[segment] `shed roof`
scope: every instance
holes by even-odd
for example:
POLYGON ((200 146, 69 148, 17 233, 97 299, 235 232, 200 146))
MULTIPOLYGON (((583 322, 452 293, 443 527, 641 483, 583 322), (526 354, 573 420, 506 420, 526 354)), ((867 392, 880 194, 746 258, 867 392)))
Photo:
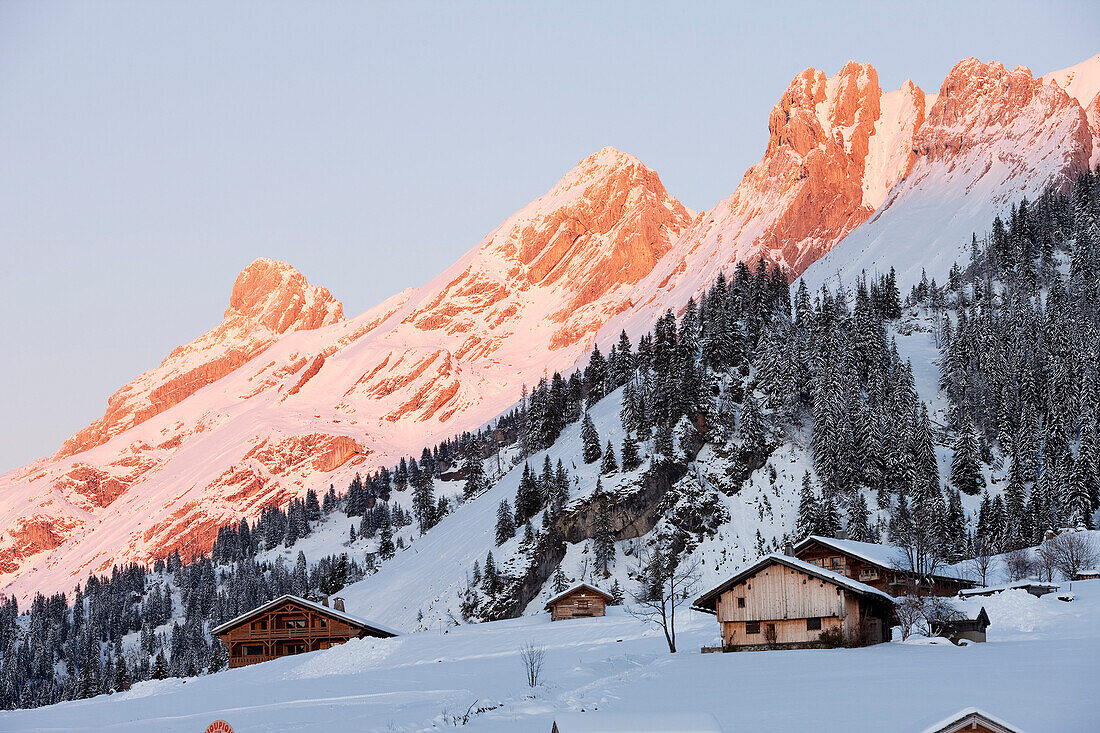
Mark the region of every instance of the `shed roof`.
POLYGON ((214 635, 222 633, 272 609, 286 602, 290 602, 361 628, 374 632, 384 637, 391 637, 401 635, 398 631, 377 623, 306 599, 295 595, 285 594, 219 625, 209 632, 214 635))
POLYGON ((611 594, 597 587, 587 583, 582 582, 574 585, 568 589, 548 600, 544 608, 549 609, 551 605, 582 589, 590 591, 602 597, 609 602, 614 600, 611 594))
POLYGON ((922 733, 954 733, 958 731, 969 730, 972 722, 980 722, 997 733, 1024 733, 1020 729, 1009 724, 976 707, 967 707, 947 717, 941 721, 925 729, 922 733))
POLYGON ((565 713, 555 716, 554 723, 560 733, 722 733, 722 728, 712 714, 699 712, 683 713, 652 712, 640 713, 614 714, 593 712, 591 713, 565 713))
MULTIPOLYGON (((856 541, 815 535, 809 535, 794 546, 795 553, 815 541, 830 547, 840 552, 860 559, 886 569, 896 569, 905 565, 906 555, 904 548, 891 545, 856 541)), ((963 580, 961 569, 956 566, 944 565, 931 576, 956 580, 963 580)))
POLYGON ((1026 590, 1030 588, 1041 590, 1045 593, 1056 592, 1059 588, 1059 584, 1043 582, 1027 579, 1005 584, 994 586, 985 586, 966 589, 959 591, 959 595, 965 597, 990 595, 1009 590, 1026 590))
POLYGON ((765 556, 753 564, 741 570, 731 578, 694 600, 693 607, 704 612, 714 613, 718 597, 727 590, 767 566, 778 563, 845 588, 861 595, 872 596, 893 603, 897 602, 893 597, 882 591, 838 573, 790 556, 773 553, 765 556))

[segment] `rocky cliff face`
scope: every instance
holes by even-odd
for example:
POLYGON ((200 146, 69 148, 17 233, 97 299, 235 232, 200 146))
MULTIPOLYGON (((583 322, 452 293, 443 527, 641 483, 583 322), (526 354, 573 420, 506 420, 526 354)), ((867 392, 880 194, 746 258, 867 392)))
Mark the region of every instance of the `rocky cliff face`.
POLYGON ((916 283, 924 273, 943 282, 953 262, 965 264, 972 232, 982 236, 994 214, 1006 212, 1020 197, 1036 198, 1046 186, 1064 186, 1086 170, 1096 155, 1096 140, 1081 102, 1066 91, 1067 86, 1087 96, 1090 85, 1081 82, 1093 71, 1100 72, 1100 55, 1078 67, 1077 85, 1066 82, 1067 72, 1058 72, 1038 80, 1023 66, 1010 71, 997 62, 985 63, 972 58, 959 62, 946 77, 924 123, 912 135, 912 149, 915 157, 906 176, 893 186, 870 220, 854 231, 806 271, 805 278, 812 290, 826 282, 850 281, 862 271, 871 273, 895 267, 902 287, 916 283))
POLYGON ((668 194, 656 173, 631 156, 608 147, 585 159, 549 191, 507 219, 459 261, 421 288, 404 291, 349 321, 327 290, 310 285, 289 265, 259 259, 238 276, 223 322, 111 396, 105 416, 70 439, 55 455, 0 477, 0 590, 21 595, 66 587, 119 561, 146 561, 177 547, 185 553, 208 547, 218 525, 331 483, 344 485, 352 475, 492 419, 542 376, 576 366, 596 341, 606 348, 624 328, 636 338, 667 308, 678 309, 736 261, 762 258, 804 275, 812 285, 895 265, 904 283, 922 268, 945 271, 972 230, 986 226, 996 208, 1082 171, 1095 152, 1099 57, 1037 81, 1028 71, 967 59, 955 67, 933 99, 911 82, 884 94, 872 66, 851 62, 832 77, 811 68, 796 76, 770 113, 768 148, 729 198, 699 216, 668 194))

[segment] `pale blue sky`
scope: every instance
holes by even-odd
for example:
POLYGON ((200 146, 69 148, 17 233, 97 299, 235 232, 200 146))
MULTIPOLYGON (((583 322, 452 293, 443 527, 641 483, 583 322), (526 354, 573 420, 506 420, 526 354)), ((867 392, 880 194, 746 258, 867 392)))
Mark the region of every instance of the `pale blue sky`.
POLYGON ((0 2, 0 294, 4 314, 0 324, 0 471, 50 453, 68 436, 103 413, 107 396, 178 346, 219 322, 237 272, 258 255, 287 261, 338 296, 351 316, 406 286, 422 284, 589 153, 609 144, 634 154, 659 172, 668 190, 694 209, 705 209, 731 193, 766 144, 768 112, 794 75, 809 65, 834 73, 850 58, 875 64, 884 88, 896 88, 908 77, 933 92, 955 61, 971 55, 1042 73, 1076 63, 1097 52, 1100 5, 1094 2, 851 4, 839 3, 667 4, 527 4, 36 2, 0 2))

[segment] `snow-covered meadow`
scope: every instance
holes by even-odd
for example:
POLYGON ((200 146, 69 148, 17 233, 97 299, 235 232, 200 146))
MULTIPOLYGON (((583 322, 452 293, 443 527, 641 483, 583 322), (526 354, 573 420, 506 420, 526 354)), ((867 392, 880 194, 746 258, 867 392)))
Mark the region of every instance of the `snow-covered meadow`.
POLYGON ((0 713, 0 731, 197 731, 220 717, 240 731, 424 731, 450 728, 472 709, 466 728, 472 731, 549 731, 556 713, 711 712, 727 731, 916 732, 966 706, 977 706, 1027 731, 1095 731, 1100 724, 1095 688, 1100 659, 1100 580, 1073 583, 1074 601, 1064 602, 1051 595, 1038 599, 1019 591, 961 603, 969 613, 984 604, 992 620, 987 643, 962 647, 919 640, 855 649, 700 654, 699 647, 717 640, 715 618, 700 613, 685 614, 682 651, 670 656, 659 632, 614 607, 607 617, 550 623, 546 614, 438 631, 425 631, 389 640, 357 639, 340 647, 197 678, 142 682, 128 692, 30 710, 0 713), (542 684, 532 690, 526 684, 518 650, 531 641, 547 651, 542 684))

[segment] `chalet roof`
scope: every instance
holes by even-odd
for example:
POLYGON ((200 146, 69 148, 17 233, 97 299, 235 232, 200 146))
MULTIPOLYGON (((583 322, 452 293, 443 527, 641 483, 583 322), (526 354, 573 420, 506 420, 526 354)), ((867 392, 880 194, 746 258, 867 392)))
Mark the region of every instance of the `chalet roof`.
MULTIPOLYGON (((906 554, 903 548, 891 545, 865 542, 814 535, 809 535, 793 547, 795 553, 815 541, 843 553, 857 558, 885 569, 896 569, 905 565, 906 554)), ((966 579, 962 576, 962 569, 957 566, 944 565, 931 576, 956 580, 966 579)))
POLYGON ((997 733, 1024 733, 1020 729, 1009 724, 976 707, 967 707, 947 717, 941 721, 925 729, 922 733, 954 733, 958 731, 969 730, 971 722, 980 722, 997 733))
POLYGON ((1047 593, 1056 592, 1059 588, 1059 584, 1042 582, 1034 580, 1026 579, 1005 584, 994 586, 985 586, 966 589, 959 591, 959 595, 965 597, 990 595, 1009 590, 1027 590, 1033 588, 1047 593))
POLYGON ((613 601, 613 596, 609 593, 597 587, 587 583, 582 582, 574 585, 568 589, 548 600, 544 608, 549 609, 551 605, 580 590, 584 589, 603 597, 608 602, 613 601))
POLYGON ((401 635, 398 631, 377 623, 321 604, 295 595, 285 594, 219 625, 211 630, 212 635, 220 634, 272 609, 284 603, 289 602, 325 615, 331 618, 343 621, 354 626, 374 632, 385 637, 391 637, 401 635))
POLYGON ((722 729, 712 714, 699 712, 681 713, 656 712, 613 714, 598 712, 588 713, 563 713, 555 716, 554 723, 559 733, 721 733, 722 729))
POLYGON ((773 553, 765 556, 753 564, 741 570, 731 578, 704 594, 694 601, 693 608, 706 612, 713 613, 718 597, 724 592, 765 567, 778 563, 862 595, 871 596, 893 603, 897 602, 893 597, 882 591, 843 575, 790 556, 773 553))

